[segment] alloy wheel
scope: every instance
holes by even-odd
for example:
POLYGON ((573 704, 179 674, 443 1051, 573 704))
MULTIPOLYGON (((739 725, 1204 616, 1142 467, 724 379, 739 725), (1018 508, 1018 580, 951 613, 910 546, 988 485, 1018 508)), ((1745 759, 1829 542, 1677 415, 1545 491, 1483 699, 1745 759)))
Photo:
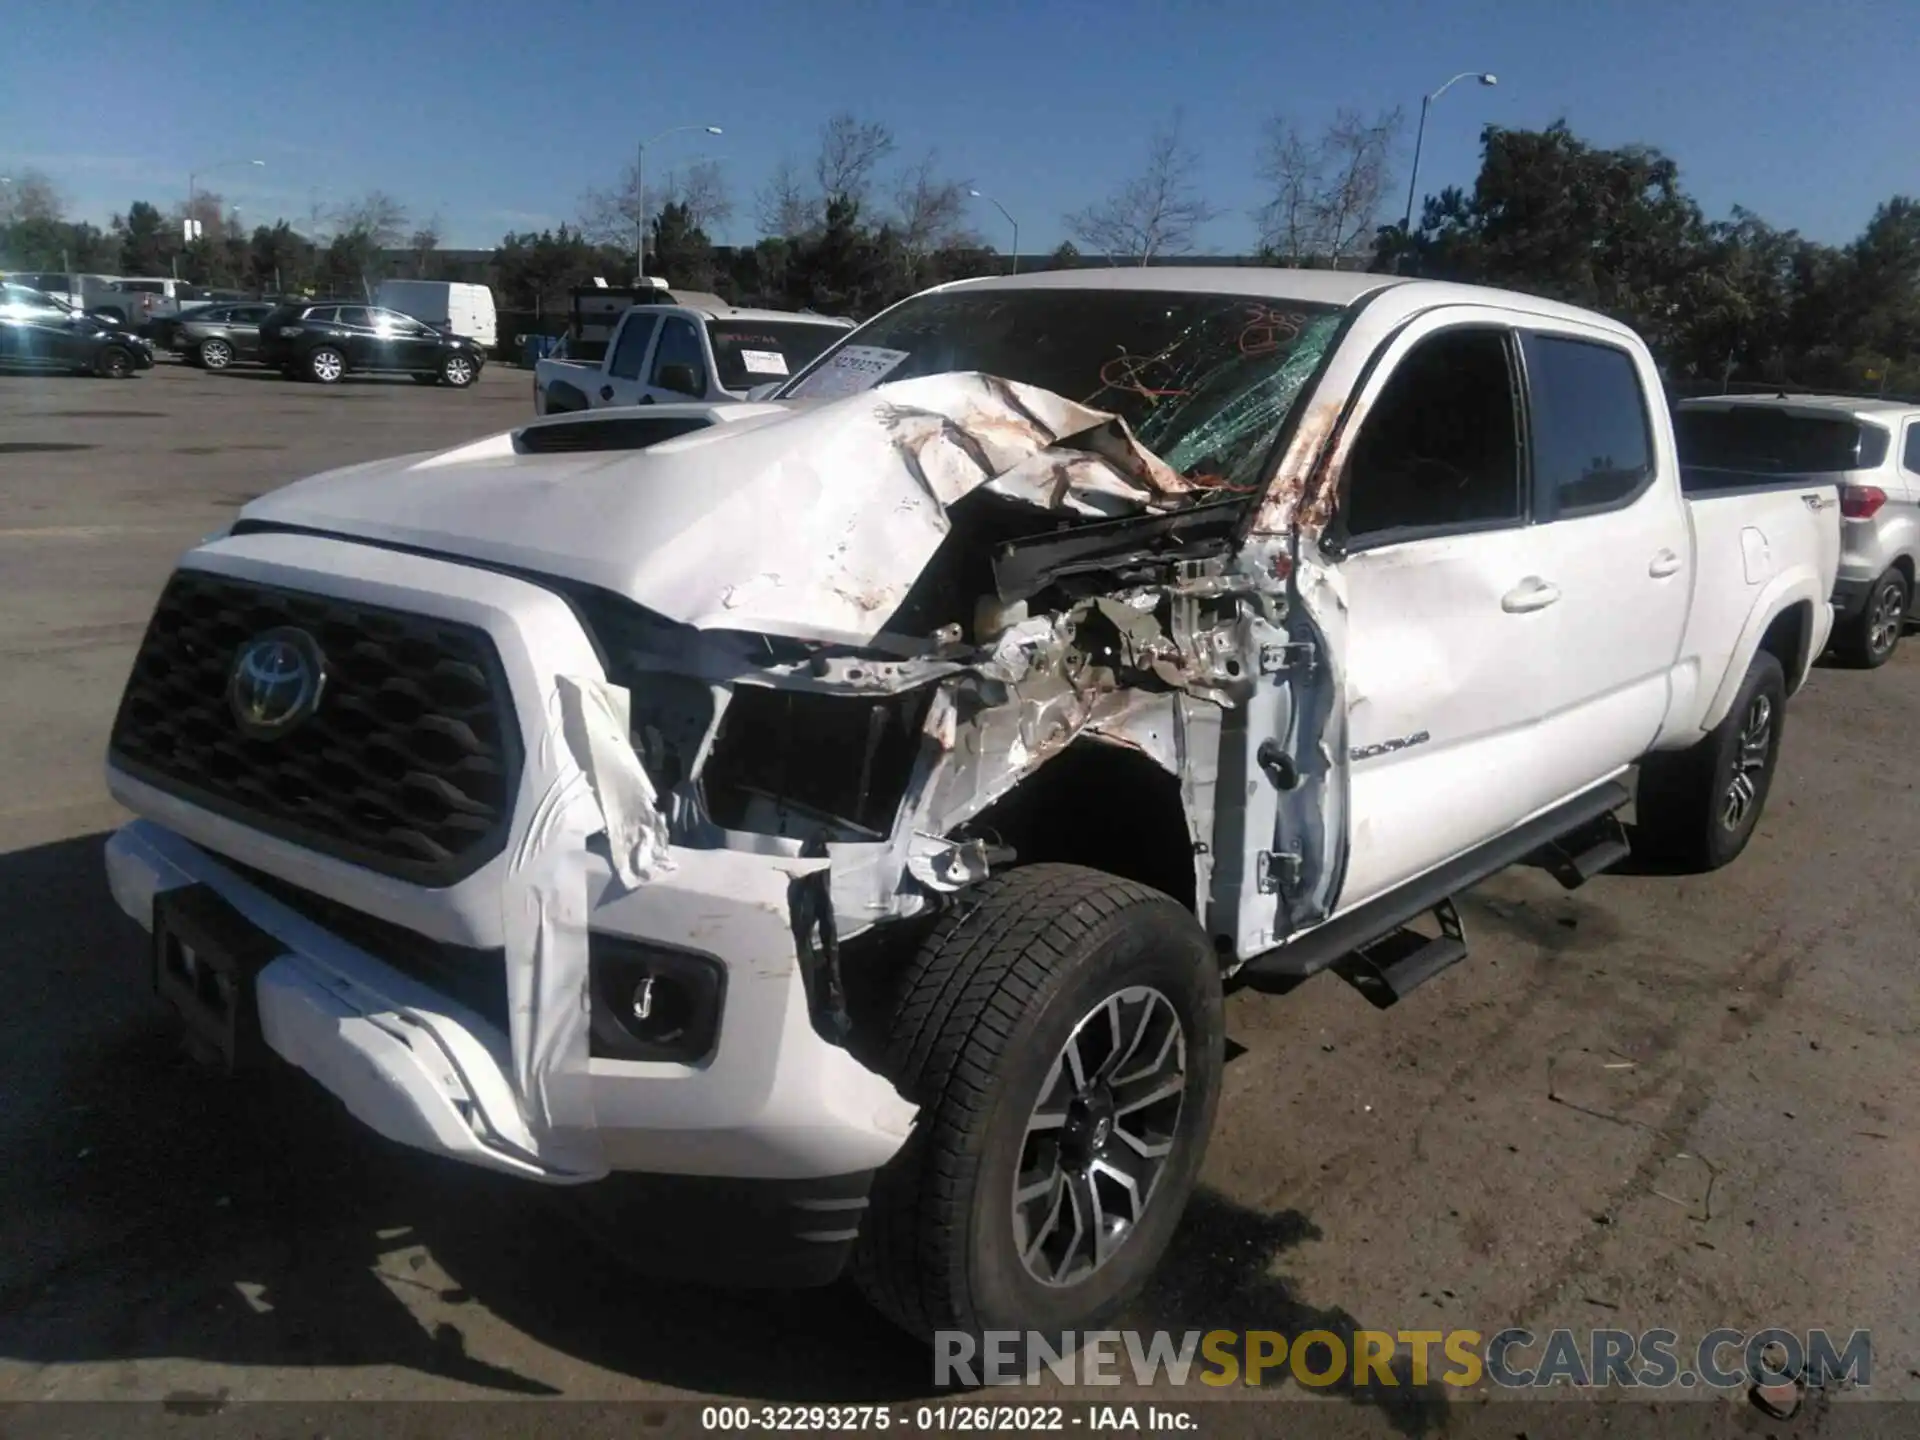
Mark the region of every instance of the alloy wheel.
POLYGON ((1904 621, 1906 606, 1904 588, 1897 579, 1889 579, 1875 592, 1868 621, 1866 639, 1869 652, 1876 657, 1884 656, 1894 648, 1904 621))
POLYGON ((1136 985, 1109 996, 1080 1020, 1049 1069, 1027 1123, 1012 1195, 1014 1238, 1023 1266, 1036 1281, 1055 1288, 1079 1284, 1107 1264, 1143 1220, 1175 1142, 1187 1088, 1186 1035, 1174 1004, 1158 989, 1136 985))
POLYGON ((216 370, 226 368, 232 362, 232 349, 224 340, 212 339, 203 343, 200 354, 203 365, 207 368, 216 370))
POLYGON ((335 351, 323 349, 315 352, 311 361, 312 372, 318 380, 324 383, 331 383, 339 380, 344 372, 344 364, 342 359, 335 351))
POLYGON ((1768 763, 1772 737, 1773 703, 1768 695, 1756 695, 1749 706, 1739 734, 1732 773, 1723 801, 1721 819, 1725 828, 1730 831, 1738 830, 1754 808, 1768 763))

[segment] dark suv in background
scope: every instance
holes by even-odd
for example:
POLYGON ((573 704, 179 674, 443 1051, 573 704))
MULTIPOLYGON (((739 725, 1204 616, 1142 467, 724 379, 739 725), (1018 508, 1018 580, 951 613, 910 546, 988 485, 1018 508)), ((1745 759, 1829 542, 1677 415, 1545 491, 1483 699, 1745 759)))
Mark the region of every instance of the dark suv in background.
POLYGON ((484 351, 474 340, 447 334, 399 312, 355 302, 321 301, 278 307, 260 323, 259 351, 262 362, 280 369, 290 378, 310 379, 325 384, 336 383, 349 373, 408 373, 419 383, 443 383, 461 389, 474 383, 484 366, 484 351))

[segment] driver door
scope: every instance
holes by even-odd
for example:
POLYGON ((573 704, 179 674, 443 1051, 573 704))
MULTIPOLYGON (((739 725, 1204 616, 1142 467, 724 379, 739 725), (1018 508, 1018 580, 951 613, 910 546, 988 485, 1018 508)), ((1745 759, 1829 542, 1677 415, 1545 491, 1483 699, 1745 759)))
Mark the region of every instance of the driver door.
POLYGON ((639 403, 645 394, 647 369, 661 317, 655 312, 637 308, 628 311, 622 321, 607 360, 596 396, 600 404, 621 406, 639 403))
POLYGON ((642 402, 685 402, 703 399, 707 395, 710 380, 706 350, 696 325, 683 315, 665 317, 649 369, 649 378, 642 402))

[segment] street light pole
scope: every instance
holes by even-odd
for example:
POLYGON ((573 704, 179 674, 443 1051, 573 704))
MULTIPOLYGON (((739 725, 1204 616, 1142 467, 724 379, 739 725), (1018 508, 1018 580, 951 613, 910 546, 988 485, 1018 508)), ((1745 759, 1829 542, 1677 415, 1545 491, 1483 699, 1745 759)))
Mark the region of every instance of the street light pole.
POLYGON ((645 281, 644 263, 646 206, 644 180, 644 168, 646 147, 674 134, 695 131, 717 136, 724 134, 720 126, 683 125, 670 128, 650 138, 638 142, 636 148, 636 209, 638 219, 636 241, 636 288, 645 281))
POLYGON ((196 192, 198 175, 225 168, 245 166, 264 167, 266 161, 259 159, 237 159, 217 162, 194 171, 190 171, 187 201, 187 220, 193 220, 192 210, 196 192))
POLYGON ((1487 72, 1462 72, 1422 98, 1421 114, 1416 136, 1416 144, 1409 181, 1409 187, 1403 224, 1403 234, 1410 235, 1412 210, 1414 202, 1426 120, 1431 104, 1443 95, 1448 88, 1462 79, 1477 79, 1482 86, 1491 87, 1497 85, 1497 76, 1487 72))
POLYGON ((1001 213, 1011 227, 1012 235, 1012 247, 1010 253, 1010 274, 1017 274, 1019 252, 1018 247, 1019 226, 1017 221, 997 199, 976 189, 969 189, 968 193, 971 197, 985 200, 1001 213))

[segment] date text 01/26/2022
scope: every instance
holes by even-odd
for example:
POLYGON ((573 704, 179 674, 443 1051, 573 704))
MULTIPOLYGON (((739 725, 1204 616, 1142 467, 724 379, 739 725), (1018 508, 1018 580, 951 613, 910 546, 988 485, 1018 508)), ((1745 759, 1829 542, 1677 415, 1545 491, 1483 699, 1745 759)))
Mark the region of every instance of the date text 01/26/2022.
POLYGON ((882 1431, 896 1429, 918 1433, 1093 1432, 1193 1432, 1199 1427, 1191 1410, 1175 1407, 1121 1405, 980 1405, 962 1403, 893 1408, 886 1405, 844 1405, 706 1406, 701 1414, 702 1429, 712 1431, 882 1431))

